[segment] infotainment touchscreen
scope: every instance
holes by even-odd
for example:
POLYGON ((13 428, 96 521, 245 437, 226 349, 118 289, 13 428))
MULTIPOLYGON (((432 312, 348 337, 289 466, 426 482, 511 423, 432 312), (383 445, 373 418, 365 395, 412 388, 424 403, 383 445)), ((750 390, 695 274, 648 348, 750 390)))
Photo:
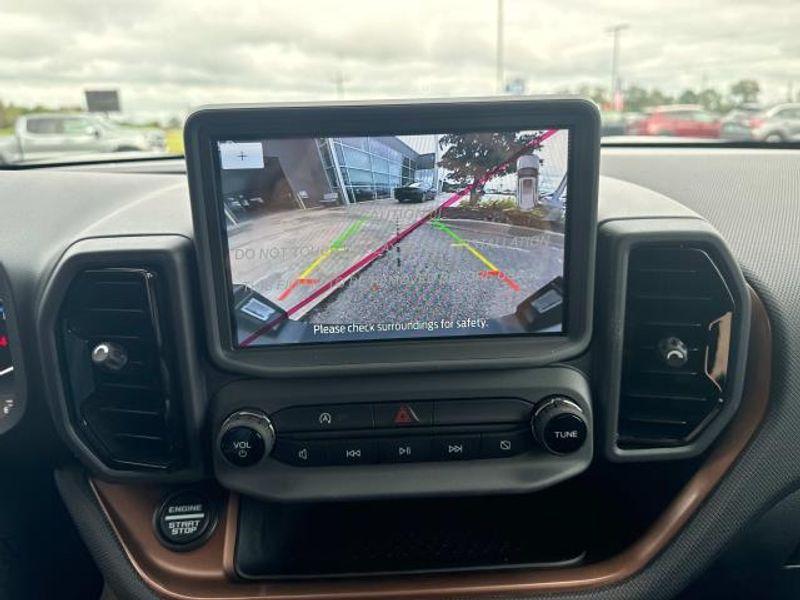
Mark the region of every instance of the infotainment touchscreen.
POLYGON ((390 135, 305 138, 217 139, 218 208, 224 221, 231 314, 235 345, 241 348, 280 345, 472 336, 562 335, 566 333, 565 223, 570 214, 570 130, 548 129, 480 132, 437 132, 424 135, 390 135))

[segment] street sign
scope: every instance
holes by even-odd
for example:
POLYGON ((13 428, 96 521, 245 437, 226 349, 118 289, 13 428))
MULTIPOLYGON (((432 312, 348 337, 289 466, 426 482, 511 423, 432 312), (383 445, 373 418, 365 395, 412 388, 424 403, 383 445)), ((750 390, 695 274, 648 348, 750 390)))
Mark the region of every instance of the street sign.
POLYGON ((102 113, 117 112, 121 111, 120 99, 118 90, 85 90, 84 93, 88 112, 98 112, 102 113))

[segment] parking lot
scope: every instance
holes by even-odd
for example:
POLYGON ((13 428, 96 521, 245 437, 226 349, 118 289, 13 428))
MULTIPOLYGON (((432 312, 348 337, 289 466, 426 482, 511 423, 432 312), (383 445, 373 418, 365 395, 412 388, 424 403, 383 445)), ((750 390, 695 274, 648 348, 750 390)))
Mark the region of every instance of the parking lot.
POLYGON ((246 284, 290 312, 292 320, 302 319, 310 323, 391 322, 438 318, 487 318, 513 313, 517 305, 544 284, 563 273, 563 234, 477 220, 425 218, 450 195, 441 193, 435 201, 412 205, 400 204, 391 198, 343 207, 265 215, 250 222, 246 227, 230 233, 231 271, 234 282, 246 284), (365 261, 390 240, 416 224, 416 228, 370 260, 365 261))

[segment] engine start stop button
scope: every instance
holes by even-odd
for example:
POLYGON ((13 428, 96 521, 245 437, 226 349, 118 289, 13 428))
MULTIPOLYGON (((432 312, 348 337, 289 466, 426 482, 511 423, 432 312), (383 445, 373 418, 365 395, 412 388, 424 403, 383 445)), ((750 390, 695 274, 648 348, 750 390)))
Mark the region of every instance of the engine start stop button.
POLYGON ((210 536, 216 523, 216 516, 212 504, 206 496, 196 491, 180 491, 171 495, 162 503, 155 516, 155 524, 159 539, 166 546, 175 550, 190 550, 202 544, 210 536))

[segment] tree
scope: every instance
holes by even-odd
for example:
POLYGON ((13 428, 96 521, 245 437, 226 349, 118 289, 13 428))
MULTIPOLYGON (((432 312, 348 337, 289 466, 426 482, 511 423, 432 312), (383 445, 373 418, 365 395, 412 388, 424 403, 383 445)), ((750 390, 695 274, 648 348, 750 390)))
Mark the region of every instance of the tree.
POLYGON ((646 108, 650 106, 649 101, 649 94, 647 90, 641 87, 634 85, 630 85, 624 92, 624 102, 625 110, 631 112, 643 112, 646 108))
POLYGON ((715 113, 727 113, 731 108, 730 103, 725 100, 720 92, 712 88, 708 88, 701 91, 698 95, 698 102, 706 109, 715 113))
POLYGON ((678 103, 683 104, 699 104, 699 96, 694 90, 688 89, 684 90, 678 98, 678 103))
POLYGON ((635 85, 632 85, 624 90, 624 102, 625 110, 631 112, 642 112, 651 107, 674 103, 674 99, 660 90, 655 88, 649 90, 635 85))
POLYGON ((671 96, 662 92, 662 91, 654 87, 649 93, 648 100, 650 107, 657 106, 668 105, 674 103, 674 98, 671 96))
POLYGON ((477 204, 486 182, 482 180, 490 170, 502 165, 494 175, 500 176, 516 172, 516 160, 508 161, 509 157, 520 151, 533 138, 529 135, 524 135, 514 132, 501 132, 499 133, 444 134, 439 140, 440 148, 444 151, 438 164, 449 172, 447 178, 459 184, 471 186, 469 203, 473 205, 477 204))
POLYGON ((592 99, 597 104, 602 107, 604 107, 610 104, 610 98, 606 89, 601 86, 597 86, 581 85, 577 91, 578 95, 592 99))
POLYGON ((731 94, 737 102, 738 104, 753 103, 757 102, 760 91, 760 87, 757 81, 750 79, 743 79, 732 85, 730 89, 731 94))

